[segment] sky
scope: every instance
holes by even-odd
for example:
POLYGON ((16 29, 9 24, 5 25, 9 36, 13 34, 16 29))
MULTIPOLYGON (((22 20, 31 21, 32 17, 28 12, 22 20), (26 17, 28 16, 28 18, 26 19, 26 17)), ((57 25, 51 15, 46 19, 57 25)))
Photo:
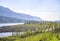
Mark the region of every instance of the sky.
POLYGON ((20 13, 22 13, 30 15, 39 17, 45 21, 56 21, 60 20, 60 0, 0 0, 0 6, 3 6, 8 8, 15 12, 20 13))

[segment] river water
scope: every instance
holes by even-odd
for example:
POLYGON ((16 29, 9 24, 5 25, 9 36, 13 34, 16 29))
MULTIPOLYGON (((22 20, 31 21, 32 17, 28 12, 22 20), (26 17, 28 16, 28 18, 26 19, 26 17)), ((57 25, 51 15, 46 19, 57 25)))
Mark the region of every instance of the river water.
MULTIPOLYGON (((19 25, 23 25, 25 23, 0 23, 0 27, 7 26, 19 25)), ((12 32, 3 32, 5 33, 0 33, 0 37, 12 36, 12 32)), ((23 32, 20 32, 21 35, 23 32)), ((14 33, 15 33, 15 32, 14 31, 14 33)))
POLYGON ((25 23, 0 23, 0 27, 4 26, 8 26, 19 25, 23 25, 25 23))
MULTIPOLYGON (((0 33, 0 37, 3 37, 12 36, 12 32, 2 32, 4 33, 0 33)), ((25 32, 19 32, 19 34, 23 34, 25 32)), ((16 34, 14 31, 13 34, 16 34)))

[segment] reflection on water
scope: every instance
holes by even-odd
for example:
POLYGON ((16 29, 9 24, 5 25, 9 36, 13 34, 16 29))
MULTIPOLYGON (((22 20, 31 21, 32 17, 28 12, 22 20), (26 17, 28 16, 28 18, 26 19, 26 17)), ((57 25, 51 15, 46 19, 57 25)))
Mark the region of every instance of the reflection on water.
POLYGON ((12 34, 12 32, 6 32, 4 33, 0 33, 0 37, 2 37, 11 36, 12 34))
MULTIPOLYGON (((0 27, 7 26, 19 25, 23 25, 25 23, 0 23, 0 27)), ((0 37, 12 36, 12 32, 3 32, 5 33, 0 33, 0 37)), ((19 34, 22 34, 24 32, 19 32, 19 34)), ((13 32, 14 34, 16 33, 14 32, 13 32)))
MULTIPOLYGON (((12 33, 13 32, 3 32, 5 33, 0 33, 0 37, 12 36, 12 33)), ((19 34, 23 34, 25 32, 19 32, 19 34)), ((13 33, 16 34, 14 31, 13 33)))

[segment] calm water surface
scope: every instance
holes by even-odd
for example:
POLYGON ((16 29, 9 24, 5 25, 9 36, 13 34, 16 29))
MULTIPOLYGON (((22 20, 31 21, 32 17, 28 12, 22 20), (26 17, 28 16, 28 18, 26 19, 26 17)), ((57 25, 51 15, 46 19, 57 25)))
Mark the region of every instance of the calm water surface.
MULTIPOLYGON (((19 25, 23 25, 25 23, 0 23, 0 27, 7 26, 19 25)), ((5 33, 0 33, 0 37, 12 36, 12 32, 3 32, 5 33)), ((23 32, 20 32, 21 35, 23 32)), ((15 35, 15 32, 14 33, 15 35)))
MULTIPOLYGON (((0 37, 3 37, 12 36, 12 33, 13 32, 3 32, 5 33, 0 33, 0 37)), ((25 32, 19 32, 19 34, 23 34, 25 32)), ((16 34, 14 31, 13 33, 16 34)))

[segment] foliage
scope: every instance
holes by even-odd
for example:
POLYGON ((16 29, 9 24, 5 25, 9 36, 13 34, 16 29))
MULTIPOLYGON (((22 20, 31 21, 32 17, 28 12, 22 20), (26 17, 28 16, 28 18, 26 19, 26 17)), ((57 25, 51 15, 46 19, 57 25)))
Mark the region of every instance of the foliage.
POLYGON ((26 27, 27 28, 27 27, 30 28, 30 27, 34 27, 36 30, 34 30, 32 31, 32 30, 28 29, 24 31, 24 33, 20 35, 18 35, 19 33, 18 33, 18 26, 16 26, 16 36, 6 37, 5 38, 0 38, 0 41, 60 41, 60 23, 56 23, 56 22, 41 22, 41 23, 34 23, 32 22, 32 23, 26 23, 20 27, 24 27, 25 28, 26 27), (49 30, 50 28, 52 28, 51 30, 49 30), (53 26, 55 29, 53 29, 53 26), (59 27, 58 24, 59 24, 59 27), (47 30, 48 29, 48 30, 47 30), (47 31, 46 30, 47 30, 47 31))

